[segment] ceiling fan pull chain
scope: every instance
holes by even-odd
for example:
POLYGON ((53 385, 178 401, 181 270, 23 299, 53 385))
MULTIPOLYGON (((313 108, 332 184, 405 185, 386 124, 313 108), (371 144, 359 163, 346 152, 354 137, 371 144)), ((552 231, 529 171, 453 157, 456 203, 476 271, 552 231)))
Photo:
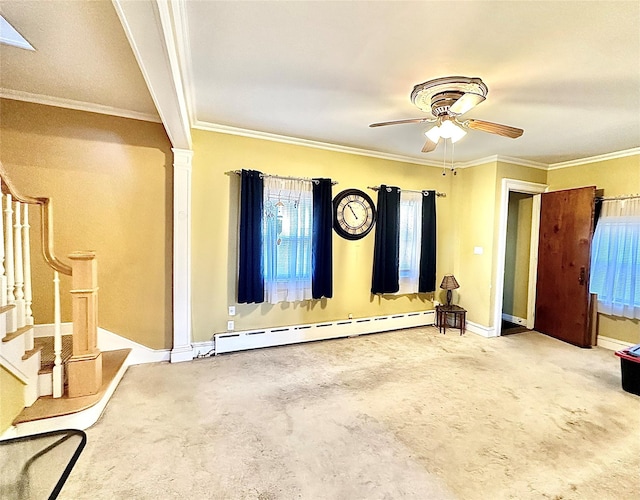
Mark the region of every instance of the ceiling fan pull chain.
POLYGON ((455 144, 456 143, 452 142, 451 162, 451 170, 453 174, 453 175, 457 175, 456 170, 455 172, 454 161, 455 144))
POLYGON ((446 139, 443 139, 444 145, 443 164, 443 170, 442 175, 445 176, 446 174, 446 156, 447 144, 446 139))

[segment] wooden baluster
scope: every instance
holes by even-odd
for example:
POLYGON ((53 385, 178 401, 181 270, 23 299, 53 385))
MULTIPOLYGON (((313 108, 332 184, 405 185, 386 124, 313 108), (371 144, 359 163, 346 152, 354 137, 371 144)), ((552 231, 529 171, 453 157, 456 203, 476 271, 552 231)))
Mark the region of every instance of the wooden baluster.
MULTIPOLYGON (((13 232, 12 216, 13 212, 12 207, 12 196, 7 193, 4 213, 5 217, 5 256, 7 283, 6 281, 7 305, 15 305, 15 300, 14 289, 15 285, 14 278, 14 255, 13 232)), ((16 332, 17 326, 15 311, 9 311, 7 315, 7 332, 16 332)))
POLYGON ((54 270, 54 353, 53 382, 53 397, 56 398, 62 397, 64 389, 63 374, 63 368, 61 355, 62 351, 61 319, 60 296, 60 281, 58 272, 54 270))
POLYGON ((2 193, 0 193, 0 237, 2 241, 0 243, 0 306, 7 306, 7 278, 5 270, 5 246, 4 223, 4 219, 1 212, 2 208, 2 204, 4 201, 4 197, 2 193))
POLYGON ((23 254, 24 276, 24 287, 25 309, 25 325, 34 325, 34 320, 32 310, 32 293, 31 270, 30 247, 30 229, 28 213, 28 204, 24 204, 23 209, 23 222, 22 226, 23 238, 23 254))
POLYGON ((24 289, 23 247, 22 246, 21 203, 15 201, 14 222, 13 228, 14 230, 14 278, 16 314, 16 324, 17 328, 21 328, 25 326, 25 312, 24 289))

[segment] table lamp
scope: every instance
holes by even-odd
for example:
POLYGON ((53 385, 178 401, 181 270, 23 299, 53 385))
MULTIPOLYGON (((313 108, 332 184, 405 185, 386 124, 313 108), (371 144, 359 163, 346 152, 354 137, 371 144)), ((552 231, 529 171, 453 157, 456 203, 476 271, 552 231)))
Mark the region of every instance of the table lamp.
POLYGON ((447 290, 447 306, 449 307, 451 304, 452 294, 452 290, 460 287, 454 276, 452 274, 444 275, 442 282, 440 286, 441 289, 447 290))

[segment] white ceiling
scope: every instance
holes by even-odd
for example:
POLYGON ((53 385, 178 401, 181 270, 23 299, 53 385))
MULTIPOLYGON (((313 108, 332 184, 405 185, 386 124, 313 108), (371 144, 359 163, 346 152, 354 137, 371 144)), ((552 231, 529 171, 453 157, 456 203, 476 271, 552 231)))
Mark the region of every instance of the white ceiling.
POLYGON ((411 104, 409 95, 414 85, 436 77, 458 75, 482 78, 489 88, 488 99, 464 116, 525 128, 524 136, 515 140, 471 130, 455 147, 455 161, 462 162, 498 155, 551 164, 640 147, 640 1, 487 2, 395 2, 174 1, 167 5, 153 0, 130 1, 0 1, 0 11, 36 49, 36 53, 4 45, 0 49, 0 95, 89 109, 145 119, 158 119, 158 110, 170 133, 171 114, 164 111, 159 86, 169 81, 177 105, 195 126, 247 134, 264 133, 413 158, 423 162, 443 162, 442 144, 433 153, 420 153, 427 125, 411 124, 370 129, 369 123, 426 116, 411 104), (148 68, 158 67, 143 46, 160 32, 168 71, 159 78, 148 68), (132 11, 148 30, 135 36, 132 11))

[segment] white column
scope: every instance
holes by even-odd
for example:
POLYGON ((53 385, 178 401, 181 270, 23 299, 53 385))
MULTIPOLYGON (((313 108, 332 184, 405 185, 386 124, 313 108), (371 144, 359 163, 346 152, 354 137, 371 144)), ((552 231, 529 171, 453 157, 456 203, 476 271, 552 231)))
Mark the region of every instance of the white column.
POLYGON ((14 269, 15 281, 14 285, 15 289, 16 321, 16 325, 19 329, 25 326, 25 311, 24 288, 23 250, 22 241, 22 227, 21 223, 22 219, 21 212, 22 204, 19 202, 15 202, 14 223, 13 227, 14 233, 14 269))
POLYGON ((173 185, 174 185, 173 208, 174 213, 173 220, 173 347, 171 353, 171 362, 193 360, 193 349, 191 345, 191 180, 193 151, 185 149, 172 148, 174 156, 173 185))
MULTIPOLYGON (((7 280, 6 284, 7 304, 11 305, 15 304, 14 286, 15 286, 14 275, 14 253, 12 216, 13 212, 12 207, 12 196, 7 193, 4 213, 5 217, 5 259, 7 280)), ((17 324, 15 310, 7 312, 7 332, 15 332, 17 329, 17 324)))
POLYGON ((4 226, 3 217, 1 212, 4 200, 2 193, 0 193, 0 240, 1 238, 0 247, 0 306, 7 306, 7 278, 5 268, 5 243, 4 226))
POLYGON ((54 364, 52 376, 53 397, 58 398, 62 397, 64 390, 63 368, 61 356, 62 348, 61 321, 60 294, 60 281, 58 272, 54 270, 54 357, 54 364))
POLYGON ((28 204, 23 205, 23 221, 22 225, 23 241, 23 255, 24 277, 24 288, 25 310, 25 325, 34 325, 34 320, 32 310, 32 292, 31 271, 30 248, 30 229, 28 211, 28 204))

